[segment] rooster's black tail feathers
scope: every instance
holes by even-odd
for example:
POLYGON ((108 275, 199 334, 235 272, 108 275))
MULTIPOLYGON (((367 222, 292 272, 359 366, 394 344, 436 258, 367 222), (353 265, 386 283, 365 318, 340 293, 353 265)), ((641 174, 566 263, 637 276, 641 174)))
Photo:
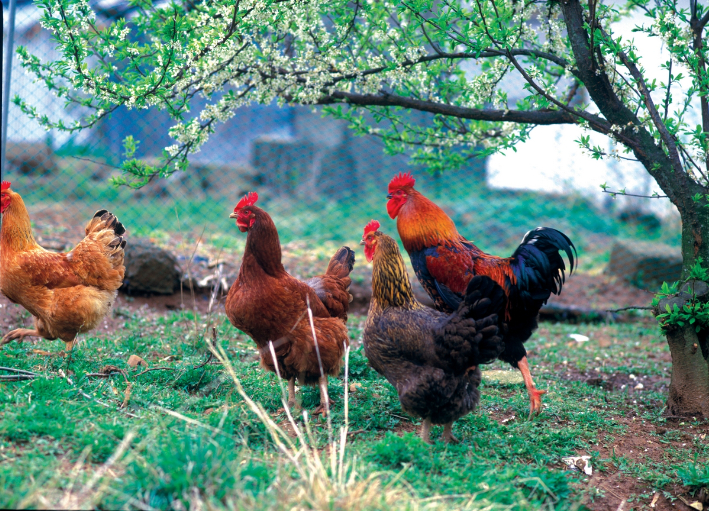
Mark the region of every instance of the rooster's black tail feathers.
POLYGON ((526 233, 521 243, 512 256, 513 260, 511 265, 516 276, 518 289, 523 299, 541 300, 546 301, 551 293, 559 294, 565 281, 566 262, 558 252, 563 251, 568 257, 570 265, 569 272, 573 272, 577 258, 576 248, 570 239, 564 234, 556 229, 545 227, 539 227, 526 233))

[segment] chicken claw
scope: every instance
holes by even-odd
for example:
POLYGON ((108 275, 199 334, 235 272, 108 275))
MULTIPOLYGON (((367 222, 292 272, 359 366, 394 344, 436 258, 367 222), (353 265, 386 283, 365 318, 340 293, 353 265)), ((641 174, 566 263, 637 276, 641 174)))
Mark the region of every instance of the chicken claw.
POLYGON ((442 436, 445 443, 455 444, 459 444, 460 440, 453 434, 452 429, 453 421, 444 425, 444 430, 442 436))
POLYGON ((15 340, 22 342, 24 338, 29 336, 40 337, 39 333, 35 330, 21 328, 10 331, 0 341, 0 346, 7 344, 15 340))
POLYGON ((539 390, 533 387, 528 389, 529 394, 530 398, 530 413, 528 419, 529 421, 535 416, 540 414, 542 409, 542 395, 548 392, 545 390, 539 390))

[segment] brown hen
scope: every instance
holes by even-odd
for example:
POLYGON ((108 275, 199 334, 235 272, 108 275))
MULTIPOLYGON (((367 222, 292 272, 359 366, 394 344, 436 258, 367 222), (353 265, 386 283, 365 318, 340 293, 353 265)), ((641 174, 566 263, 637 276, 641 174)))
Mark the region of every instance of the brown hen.
POLYGON ((327 391, 327 375, 336 376, 340 371, 344 350, 350 344, 346 326, 348 306, 352 298, 348 291, 350 284, 349 275, 354 265, 354 252, 348 247, 341 247, 332 258, 324 275, 313 277, 304 283, 289 275, 283 267, 279 236, 271 217, 262 209, 254 205, 259 196, 251 192, 239 202, 230 218, 236 218, 240 231, 248 232, 245 251, 237 279, 229 291, 225 305, 227 315, 231 323, 254 340, 260 352, 262 367, 276 373, 276 366, 268 344, 273 343, 279 375, 288 381, 289 396, 288 407, 295 407, 295 382, 320 385, 321 403, 315 413, 324 412, 329 406, 327 391), (307 311, 309 305, 312 312, 316 344, 307 311))

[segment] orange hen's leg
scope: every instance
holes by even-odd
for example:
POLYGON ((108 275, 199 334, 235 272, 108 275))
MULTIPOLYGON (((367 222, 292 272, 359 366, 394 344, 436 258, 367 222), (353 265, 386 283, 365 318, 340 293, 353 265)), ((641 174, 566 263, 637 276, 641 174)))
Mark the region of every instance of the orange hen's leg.
POLYGON ((4 336, 0 342, 0 346, 7 344, 15 340, 21 343, 24 338, 29 336, 36 337, 41 337, 39 333, 36 329, 28 329, 20 328, 11 331, 4 336))
POLYGON ((548 391, 536 389, 530 372, 527 357, 523 357, 518 363, 518 368, 522 374, 526 388, 527 388, 530 400, 530 409, 529 420, 535 415, 541 412, 542 397, 540 397, 548 391))

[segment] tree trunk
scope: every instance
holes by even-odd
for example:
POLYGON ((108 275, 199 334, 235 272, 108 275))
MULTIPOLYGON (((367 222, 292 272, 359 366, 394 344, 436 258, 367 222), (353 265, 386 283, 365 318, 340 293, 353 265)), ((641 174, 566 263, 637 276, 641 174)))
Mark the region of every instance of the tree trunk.
POLYGON ((699 345, 699 340, 694 327, 687 325, 683 328, 676 328, 666 334, 672 357, 672 370, 671 381, 667 403, 667 410, 670 415, 703 418, 708 418, 708 388, 710 383, 708 376, 708 364, 699 345))
MULTIPOLYGON (((695 325, 687 325, 668 329, 666 335, 672 358, 672 372, 667 407, 669 415, 708 418, 709 387, 708 366, 708 329, 704 328, 697 334, 695 330, 695 325)), ((679 206, 683 225, 682 232, 683 278, 687 278, 689 272, 699 256, 703 258, 703 266, 708 267, 708 209, 706 198, 696 203, 689 199, 679 206)), ((662 301, 659 305, 660 312, 664 312, 666 303, 672 308, 675 302, 680 309, 691 297, 681 289, 679 295, 662 301)), ((707 286, 697 282, 690 284, 699 298, 707 301, 708 296, 707 286)))

